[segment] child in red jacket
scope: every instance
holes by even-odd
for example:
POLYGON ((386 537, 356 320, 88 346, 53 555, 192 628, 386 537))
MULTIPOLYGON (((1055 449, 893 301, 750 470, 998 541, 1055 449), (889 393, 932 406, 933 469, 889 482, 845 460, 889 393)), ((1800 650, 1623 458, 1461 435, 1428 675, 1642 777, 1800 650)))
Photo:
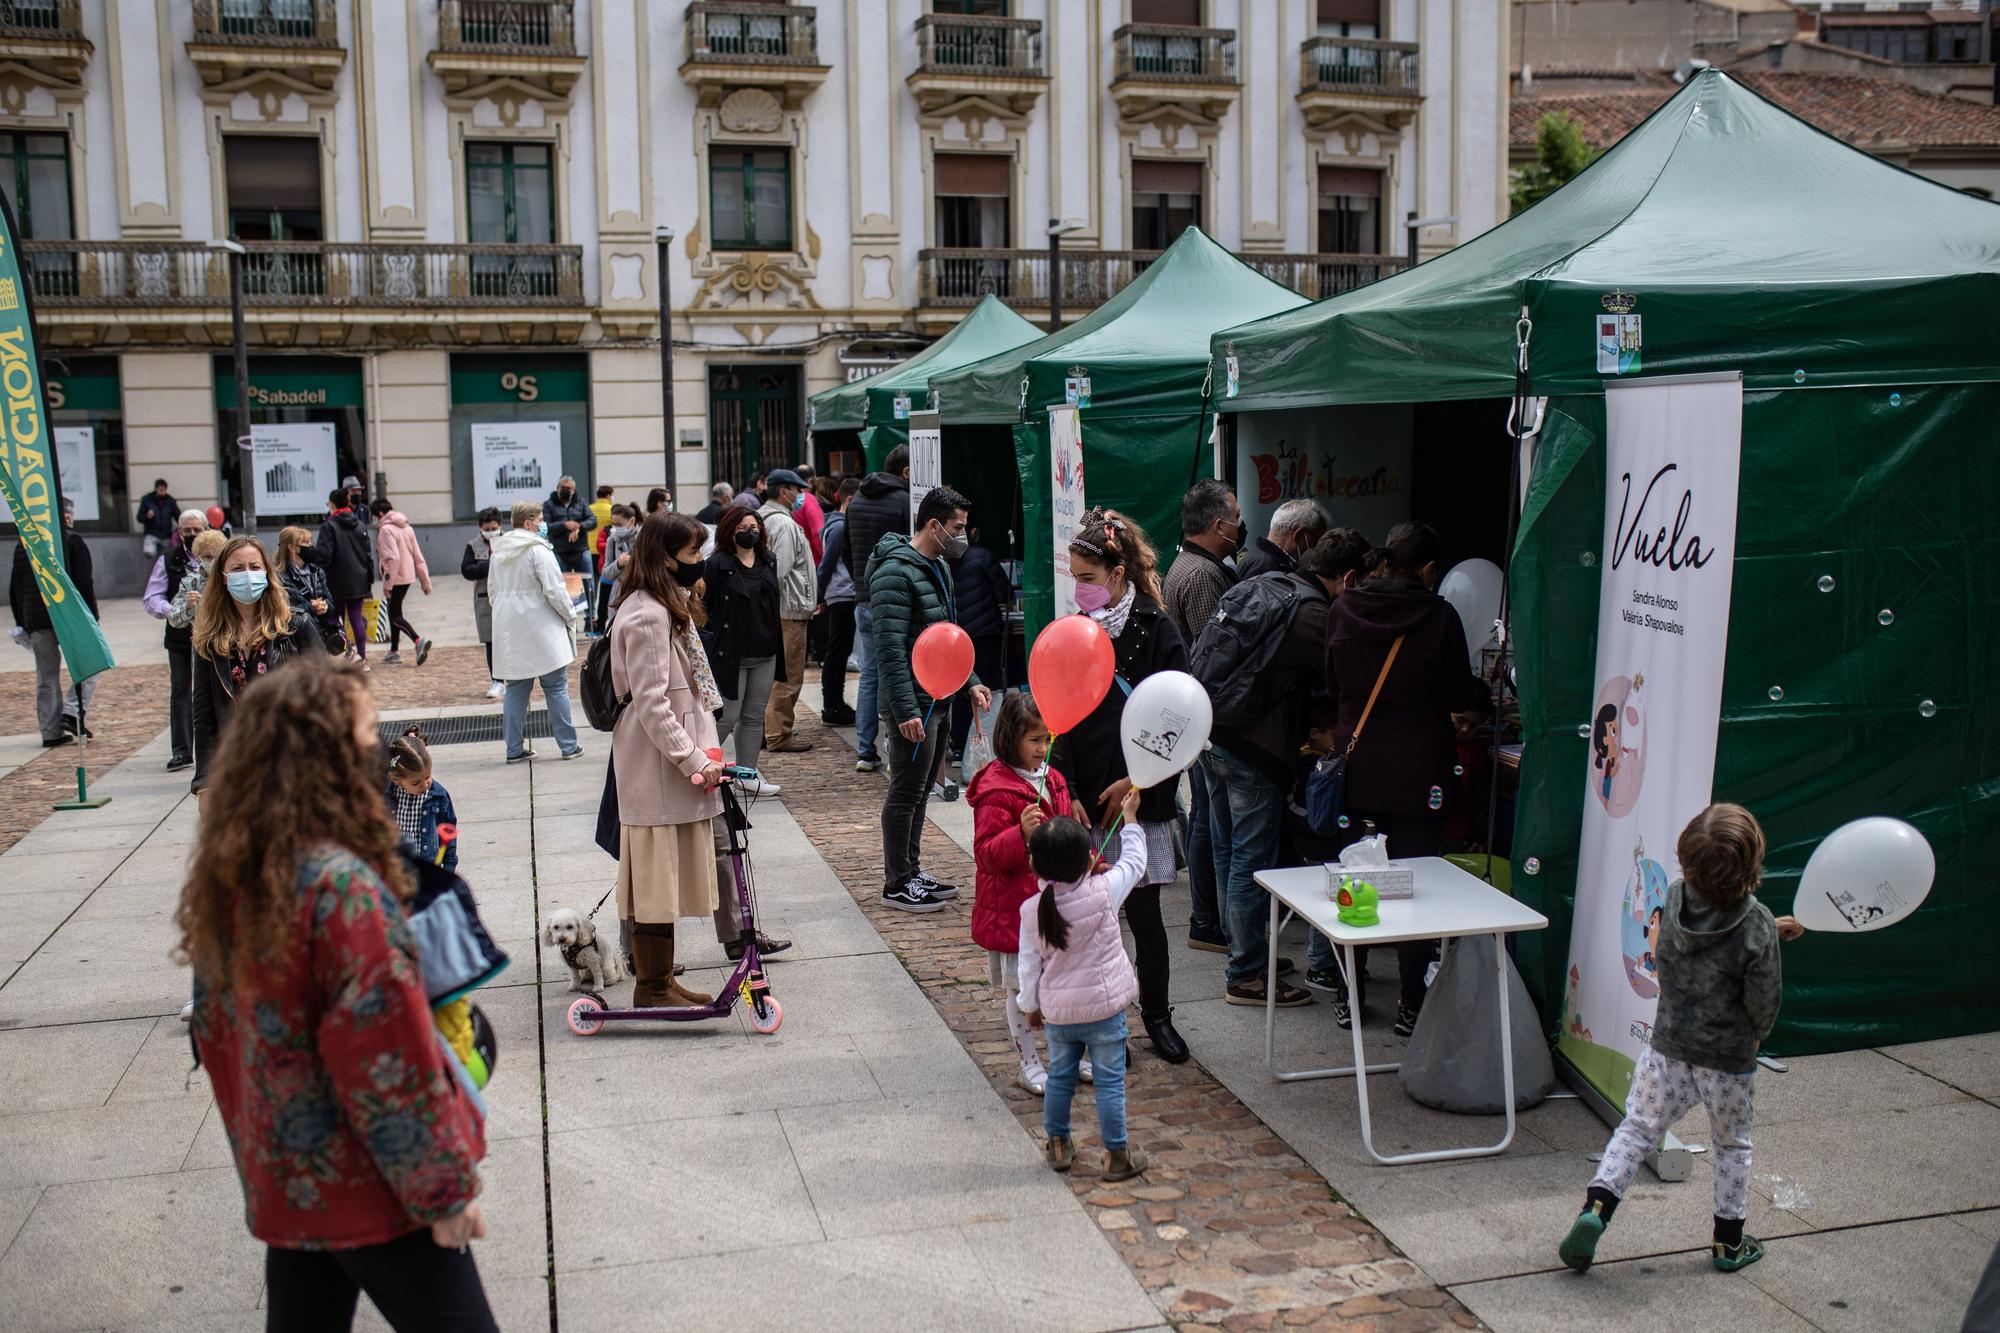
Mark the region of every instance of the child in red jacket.
POLYGON ((990 984, 1003 991, 1007 1024, 1020 1061, 1019 1085, 1041 1096, 1045 1091, 1046 1073, 1027 1023, 1017 1004, 1020 908, 1041 889, 1027 854, 1027 839, 1046 818, 1072 814, 1070 795, 1063 777, 1046 763, 1051 738, 1030 696, 1016 691, 1005 697, 995 722, 993 740, 995 760, 984 766, 971 783, 966 796, 975 814, 976 887, 971 929, 975 942, 988 951, 990 984))

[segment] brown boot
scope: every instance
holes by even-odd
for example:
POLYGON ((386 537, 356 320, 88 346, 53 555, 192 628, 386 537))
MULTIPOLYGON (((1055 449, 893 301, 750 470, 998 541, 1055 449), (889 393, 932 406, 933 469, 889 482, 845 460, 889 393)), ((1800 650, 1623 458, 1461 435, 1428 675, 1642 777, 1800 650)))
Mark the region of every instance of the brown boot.
POLYGON ((632 1003, 635 1008, 666 1007, 676 1003, 671 991, 674 948, 672 927, 640 922, 634 929, 632 943, 635 982, 632 1003))
POLYGON ((668 1003, 680 1006, 693 1006, 706 1005, 712 1001, 713 996, 684 987, 674 976, 680 970, 673 965, 674 937, 670 926, 666 941, 669 981, 666 989, 671 997, 668 1003))

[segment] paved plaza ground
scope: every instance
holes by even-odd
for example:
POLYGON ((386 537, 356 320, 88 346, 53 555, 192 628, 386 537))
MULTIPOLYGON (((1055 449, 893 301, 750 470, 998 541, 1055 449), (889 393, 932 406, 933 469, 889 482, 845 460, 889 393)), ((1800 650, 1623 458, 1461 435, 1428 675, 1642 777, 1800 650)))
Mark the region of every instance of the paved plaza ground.
MULTIPOLYGON (((770 969, 787 1017, 777 1036, 757 1037, 742 1020, 574 1037, 561 1022, 571 995, 558 958, 537 948, 534 923, 557 905, 588 909, 608 885, 611 863, 590 841, 609 738, 586 731, 584 761, 503 766, 497 742, 439 746, 438 774, 458 799, 464 868, 513 966, 480 996, 503 1043, 491 1097, 482 1271, 505 1329, 870 1329, 1429 1328, 1953 1329, 2000 1226, 2000 1035, 1791 1060, 1789 1074, 1760 1074, 1755 1171, 1793 1178, 1811 1203, 1780 1212, 1760 1181, 1749 1223, 1771 1254, 1739 1276, 1707 1269, 1708 1166, 1680 1185, 1641 1177, 1588 1279, 1559 1270, 1553 1253, 1607 1131, 1579 1101, 1553 1100, 1523 1115, 1517 1143, 1499 1159, 1385 1169, 1365 1158, 1350 1083, 1274 1084, 1262 1065, 1262 1011, 1222 1004, 1219 957, 1175 948, 1176 1016, 1197 1061, 1170 1068, 1135 1040, 1130 1100, 1134 1141, 1155 1152, 1145 1178, 1109 1187, 1097 1179, 1093 1110, 1078 1100, 1079 1172, 1065 1181, 1039 1163, 1039 1101, 1014 1086, 1004 1026, 968 930, 970 810, 933 802, 930 867, 968 886, 951 910, 917 918, 877 903, 879 777, 855 775, 845 742, 812 722, 815 751, 770 760, 785 795, 757 805, 753 841, 765 928, 799 942, 770 969)), ((164 774, 164 662, 144 662, 147 626, 111 604, 113 639, 137 655, 99 688, 102 811, 49 814, 74 753, 39 749, 23 652, 0 682, 0 1328, 261 1328, 261 1250, 243 1231, 240 1192, 203 1075, 191 1076, 179 1010, 188 977, 169 960, 171 912, 196 823, 183 774, 164 774)), ((440 613, 440 650, 424 670, 377 668, 383 705, 415 714, 488 711, 477 648, 440 613)), ((1384 1151, 1498 1138, 1498 1118, 1445 1116, 1410 1104, 1390 1075, 1371 1082, 1384 1151)), ((1343 1062, 1346 1041, 1324 1004, 1280 1015, 1280 1057, 1289 1064, 1343 1062)), ((695 987, 720 976, 720 948, 694 928, 682 947, 695 987)), ((1376 977, 1369 1038, 1374 1058, 1392 1058, 1387 976, 1376 977)), ((1185 884, 1171 891, 1166 919, 1185 923, 1185 884)), ((1698 1112, 1681 1136, 1706 1141, 1698 1112)))

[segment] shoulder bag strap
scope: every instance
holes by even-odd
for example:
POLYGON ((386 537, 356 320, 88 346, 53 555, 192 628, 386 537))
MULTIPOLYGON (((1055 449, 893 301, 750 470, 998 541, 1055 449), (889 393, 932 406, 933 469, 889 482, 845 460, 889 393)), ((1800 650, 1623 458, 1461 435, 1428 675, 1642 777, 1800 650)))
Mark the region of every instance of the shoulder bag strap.
POLYGON ((1344 757, 1351 757, 1402 644, 1405 636, 1399 635, 1394 641, 1344 752, 1344 757))

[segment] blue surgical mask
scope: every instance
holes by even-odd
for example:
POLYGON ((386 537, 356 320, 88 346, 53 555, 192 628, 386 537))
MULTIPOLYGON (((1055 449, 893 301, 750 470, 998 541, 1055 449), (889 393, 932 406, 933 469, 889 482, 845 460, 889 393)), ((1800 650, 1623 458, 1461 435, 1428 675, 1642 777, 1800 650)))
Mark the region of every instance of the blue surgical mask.
POLYGON ((538 536, 546 539, 549 531, 549 524, 545 521, 538 523, 537 532, 538 536))
POLYGON ((260 600, 268 587, 268 576, 263 570, 235 570, 226 575, 226 586, 231 596, 240 603, 251 604, 260 600))
POLYGON ((796 512, 802 510, 805 502, 805 498, 803 494, 796 496, 791 506, 791 511, 796 512))

